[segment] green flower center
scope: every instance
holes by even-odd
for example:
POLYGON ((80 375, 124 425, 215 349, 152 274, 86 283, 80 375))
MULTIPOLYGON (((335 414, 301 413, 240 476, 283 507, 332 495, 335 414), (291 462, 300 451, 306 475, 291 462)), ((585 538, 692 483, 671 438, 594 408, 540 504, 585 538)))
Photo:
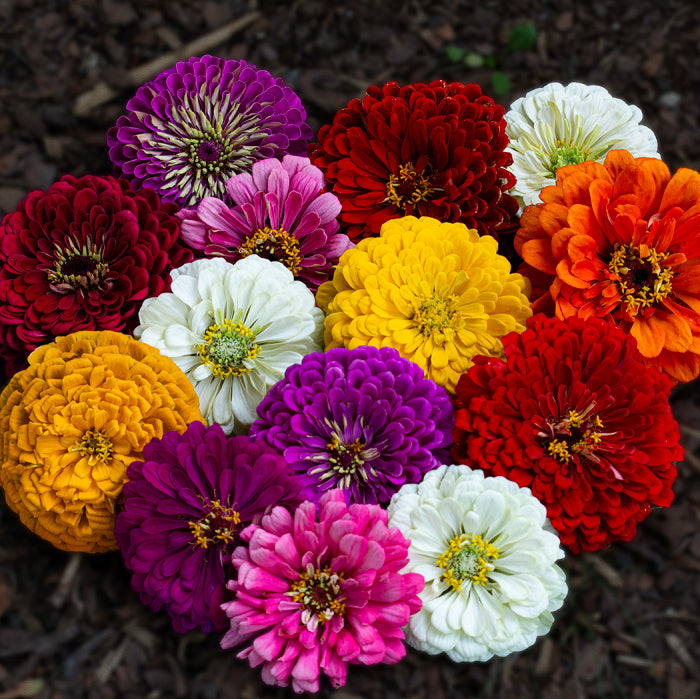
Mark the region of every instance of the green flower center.
POLYGON ((589 151, 574 144, 561 141, 556 141, 557 147, 550 155, 550 170, 555 176, 558 169, 565 166, 580 163, 590 159, 589 151))
POLYGON ((342 574, 333 573, 328 566, 316 570, 312 564, 308 564, 307 568, 291 586, 287 594, 291 596, 294 601, 299 603, 303 606, 302 622, 308 624, 314 615, 321 625, 336 615, 343 615, 345 611, 345 598, 341 591, 340 583, 342 579, 342 574))
POLYGON ((88 457, 88 462, 91 463, 96 460, 102 463, 108 463, 113 458, 113 442, 102 431, 93 429, 88 429, 83 435, 80 441, 75 444, 71 451, 79 451, 82 455, 88 457))
POLYGON ((226 169, 227 163, 235 157, 235 148, 233 142, 225 135, 220 127, 215 127, 211 132, 205 135, 183 139, 187 150, 187 160, 193 172, 199 176, 205 176, 209 174, 219 174, 226 169))
POLYGON ((466 535, 462 534, 450 540, 448 547, 437 560, 437 566, 444 569, 441 579, 449 584, 454 591, 461 591, 464 582, 470 582, 476 585, 485 585, 491 581, 487 574, 495 569, 494 561, 500 557, 500 550, 489 541, 478 535, 466 535))
POLYGON ((392 204, 398 209, 409 215, 412 210, 418 203, 426 201, 431 197, 433 190, 431 186, 429 173, 425 170, 419 172, 415 171, 413 163, 408 162, 400 167, 398 174, 391 174, 386 185, 386 203, 392 204))
POLYGON ((260 352, 255 333, 241 322, 234 323, 231 319, 225 319, 221 325, 217 324, 210 325, 203 337, 203 343, 197 346, 198 354, 203 364, 210 368, 213 376, 217 376, 223 380, 231 376, 239 376, 250 371, 243 363, 258 356, 260 352))
POLYGON ((457 299, 453 294, 446 296, 435 296, 423 300, 414 314, 413 319, 418 326, 420 333, 426 336, 443 332, 445 328, 452 326, 452 322, 455 316, 455 310, 454 305, 457 299))
POLYGON ((246 257, 251 254, 256 254, 266 259, 282 262, 292 273, 296 278, 301 270, 299 240, 284 229, 273 229, 267 226, 257 230, 251 235, 239 246, 238 250, 242 257, 246 257))
POLYGON ((642 245, 638 248, 627 244, 618 244, 608 264, 609 270, 616 280, 621 296, 621 302, 626 304, 627 310, 631 315, 636 315, 638 311, 658 303, 671 294, 672 290, 672 280, 674 273, 670 267, 663 266, 662 262, 669 256, 668 252, 660 253, 646 245, 642 245))
POLYGON ((194 520, 187 522, 196 544, 205 550, 211 544, 218 545, 231 543, 234 539, 236 528, 240 523, 240 514, 231 508, 224 507, 218 500, 207 501, 208 512, 198 520, 194 520))

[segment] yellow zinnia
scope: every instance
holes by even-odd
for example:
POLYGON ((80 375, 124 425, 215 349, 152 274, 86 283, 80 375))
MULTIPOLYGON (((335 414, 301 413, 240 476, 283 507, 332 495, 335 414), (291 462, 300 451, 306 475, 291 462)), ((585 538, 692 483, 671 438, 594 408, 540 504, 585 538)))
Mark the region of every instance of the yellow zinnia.
POLYGON ((0 395, 0 429, 2 433, 0 479, 7 502, 28 528, 62 550, 100 552, 117 548, 113 534, 116 505, 125 482, 128 463, 141 458, 144 445, 169 431, 184 432, 191 421, 203 421, 197 396, 189 380, 173 361, 149 346, 123 334, 110 331, 80 331, 35 349, 29 358, 29 367, 15 374, 0 395))
POLYGON ((331 280, 320 286, 316 302, 326 314, 325 333, 326 350, 336 347, 354 348, 363 345, 394 347, 403 356, 421 366, 426 376, 453 393, 460 375, 471 366, 473 357, 479 354, 495 356, 502 353, 501 337, 512 331, 522 332, 531 313, 528 297, 530 284, 522 275, 510 272, 509 260, 497 253, 497 242, 492 236, 481 236, 461 223, 444 223, 432 218, 407 216, 385 222, 378 238, 366 238, 342 255, 331 280))

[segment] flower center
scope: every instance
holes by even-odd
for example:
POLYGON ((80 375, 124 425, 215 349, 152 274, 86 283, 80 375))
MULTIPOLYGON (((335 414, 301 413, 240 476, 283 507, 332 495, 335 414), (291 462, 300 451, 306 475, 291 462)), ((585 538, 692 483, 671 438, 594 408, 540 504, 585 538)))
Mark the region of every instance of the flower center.
POLYGON ((215 324, 210 325, 203 337, 203 343, 196 347, 201 362, 211 369, 212 375, 224 379, 230 376, 239 376, 252 370, 243 363, 258 356, 260 352, 260 347, 255 341, 256 337, 255 333, 241 322, 235 323, 229 319, 225 319, 221 325, 215 324))
POLYGON ((550 165, 549 169, 555 176, 558 169, 567 165, 576 164, 583 162, 589 159, 589 151, 569 142, 558 140, 556 142, 557 147, 550 155, 550 165))
POLYGON ((637 248, 628 244, 618 245, 613 253, 608 266, 610 272, 616 277, 618 288, 622 297, 621 302, 626 304, 627 310, 631 315, 636 315, 639 310, 660 302, 672 292, 672 279, 674 275, 672 269, 661 264, 669 255, 669 252, 660 253, 644 244, 637 248))
POLYGON ((296 278, 301 270, 299 240, 284 229, 274 229, 266 226, 257 230, 247 238, 238 248, 239 253, 244 257, 254 253, 268 260, 278 261, 285 265, 296 278))
POLYGON ((47 270, 49 286, 55 292, 64 293, 80 289, 87 290, 97 288, 104 279, 109 270, 103 259, 104 250, 88 239, 81 245, 72 239, 66 239, 67 248, 56 247, 54 264, 52 269, 47 270))
POLYGON ((309 631, 314 631, 319 624, 323 625, 335 615, 345 615, 345 597, 342 593, 340 585, 342 574, 332 573, 328 565, 319 570, 309 563, 296 581, 292 583, 290 590, 286 594, 291 596, 294 601, 300 603, 303 609, 301 619, 309 631))
POLYGON ((456 296, 452 295, 446 296, 434 296, 428 299, 424 299, 414 314, 413 319, 422 334, 428 336, 434 333, 440 333, 447 327, 451 327, 455 314, 454 304, 456 301, 456 296))
POLYGON ((113 458, 113 443, 102 431, 93 429, 88 429, 83 435, 81 439, 72 449, 72 451, 79 451, 82 455, 88 457, 88 464, 96 460, 102 463, 108 463, 113 458))
POLYGON ((398 175, 392 173, 386 185, 386 197, 385 202, 393 204, 398 209, 403 211, 408 215, 417 204, 428 200, 433 192, 430 182, 430 178, 426 171, 416 172, 412 163, 408 162, 401 166, 398 175))
POLYGON ((343 443, 336 436, 332 436, 332 441, 326 444, 330 451, 329 463, 333 471, 339 476, 341 480, 348 482, 353 478, 357 480, 360 475, 364 476, 364 470, 362 469, 365 460, 363 451, 365 444, 358 438, 352 443, 343 443))
POLYGON ((191 531, 196 544, 205 550, 211 544, 216 545, 229 544, 235 539, 236 526, 240 524, 240 514, 231 508, 225 507, 218 501, 206 501, 206 514, 198 520, 192 520, 188 522, 191 531))
POLYGON ((580 414, 576 410, 570 409, 565 416, 555 423, 550 423, 552 434, 545 438, 547 453, 564 464, 572 460, 574 454, 591 454, 602 440, 604 424, 598 414, 593 416, 580 414))
POLYGON ((218 128, 205 136, 185 139, 185 143, 187 150, 187 160, 193 172, 198 175, 219 174, 233 156, 234 148, 228 137, 224 136, 222 129, 218 128))
POLYGON ((479 585, 485 585, 491 581, 488 577, 488 573, 496 568, 493 562, 500 557, 500 550, 489 541, 478 535, 466 535, 462 534, 450 540, 448 547, 437 560, 437 565, 445 570, 441 579, 448 583, 454 591, 461 591, 463 582, 468 582, 479 585))

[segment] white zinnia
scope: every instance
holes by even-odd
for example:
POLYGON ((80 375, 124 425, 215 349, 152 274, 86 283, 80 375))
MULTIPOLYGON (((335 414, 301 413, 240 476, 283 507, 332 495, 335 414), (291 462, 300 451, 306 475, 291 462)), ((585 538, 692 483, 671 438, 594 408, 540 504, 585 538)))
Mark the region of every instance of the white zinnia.
POLYGON ((156 348, 175 362, 191 380, 199 397, 201 412, 209 424, 219 423, 226 434, 246 432, 257 416, 256 409, 271 386, 282 378, 287 367, 300 362, 307 353, 322 351, 323 312, 315 306, 313 293, 281 263, 251 255, 233 264, 221 258, 197 260, 173 270, 171 292, 145 300, 139 313, 140 325, 133 331, 136 338, 156 348))
POLYGON ((408 553, 409 562, 402 572, 416 572, 425 578, 421 610, 412 616, 405 630, 407 642, 418 649, 433 654, 444 652, 454 661, 484 661, 495 655, 503 656, 530 647, 538 636, 548 632, 553 622, 552 612, 562 606, 567 590, 564 572, 554 563, 564 555, 557 536, 546 518, 545 507, 526 489, 502 477, 484 477, 484 472, 461 465, 444 465, 426 474, 420 484, 406 484, 393 496, 388 509, 390 526, 398 527, 411 542, 408 553))
POLYGON ((516 185, 508 192, 518 200, 522 211, 525 206, 540 203, 539 195, 542 189, 555 183, 557 167, 589 160, 602 162, 609 151, 615 149, 625 149, 635 157, 659 157, 656 137, 650 129, 640 124, 642 113, 638 107, 612 97, 604 87, 572 83, 565 87, 558 83, 551 83, 543 87, 535 89, 515 101, 505 115, 506 131, 511 143, 506 150, 513 155, 513 165, 509 168, 517 180, 516 185))

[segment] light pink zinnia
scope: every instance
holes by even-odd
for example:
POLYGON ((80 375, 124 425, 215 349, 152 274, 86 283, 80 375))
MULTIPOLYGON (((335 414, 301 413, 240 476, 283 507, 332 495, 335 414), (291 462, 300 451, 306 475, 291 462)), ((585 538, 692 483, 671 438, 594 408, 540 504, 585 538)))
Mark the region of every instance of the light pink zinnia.
POLYGON ((242 173, 228 179, 226 189, 235 206, 213 197, 204 197, 195 209, 183 210, 177 215, 182 219, 181 237, 190 246, 211 256, 222 256, 232 263, 251 254, 281 262, 313 291, 329 277, 341 254, 352 245, 348 237, 338 232, 339 224, 337 218, 342 206, 336 196, 328 192, 322 193, 325 183, 321 170, 311 164, 309 158, 287 155, 281 161, 273 157, 253 163, 252 174, 242 173))
POLYGON ((231 556, 238 576, 226 586, 236 594, 234 601, 220 605, 230 619, 231 628, 221 641, 222 648, 230 648, 252 638, 252 643, 239 652, 237 658, 247 658, 252 668, 262 664, 262 678, 269 685, 292 686, 295 691, 318 691, 320 671, 324 671, 336 689, 345 683, 347 664, 397 663, 405 654, 403 626, 422 605, 418 596, 424 585, 422 575, 399 572, 406 565, 409 542, 396 528, 387 528, 387 512, 377 505, 346 504, 343 491, 336 489, 326 493, 319 502, 318 521, 316 507, 310 500, 301 504, 293 516, 283 507, 276 507, 257 524, 250 524, 240 535, 249 547, 237 547, 231 556))

